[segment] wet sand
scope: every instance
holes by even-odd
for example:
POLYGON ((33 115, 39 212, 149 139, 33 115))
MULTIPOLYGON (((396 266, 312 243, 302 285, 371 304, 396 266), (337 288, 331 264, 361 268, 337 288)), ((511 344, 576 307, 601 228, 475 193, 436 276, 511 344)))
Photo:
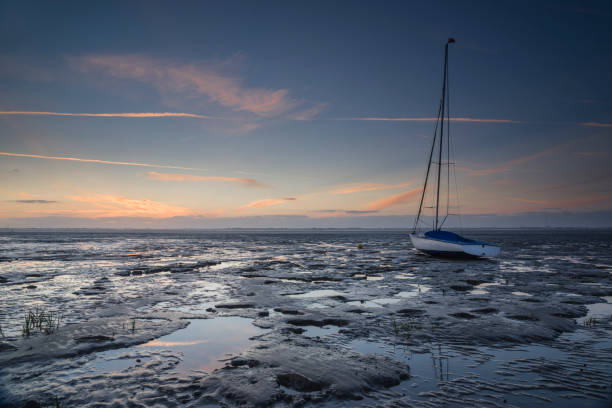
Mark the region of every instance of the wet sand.
POLYGON ((607 407, 611 403, 612 341, 610 336, 612 307, 612 235, 609 231, 589 232, 573 231, 541 232, 475 231, 470 236, 501 244, 504 250, 499 261, 438 260, 417 254, 410 245, 406 232, 296 232, 118 233, 3 234, 0 289, 3 300, 0 322, 4 335, 0 353, 0 402, 13 407, 30 400, 50 404, 58 397, 63 406, 357 406, 579 406, 607 407), (61 327, 52 334, 21 335, 24 313, 35 306, 61 314, 61 327))

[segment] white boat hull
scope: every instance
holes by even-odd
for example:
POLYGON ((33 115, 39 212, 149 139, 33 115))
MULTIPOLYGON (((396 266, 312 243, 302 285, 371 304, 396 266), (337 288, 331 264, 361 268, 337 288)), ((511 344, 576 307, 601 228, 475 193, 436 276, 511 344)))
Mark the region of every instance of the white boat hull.
POLYGON ((472 258, 485 257, 495 257, 499 255, 500 251, 500 247, 484 243, 457 243, 434 239, 412 233, 410 236, 413 246, 418 250, 429 255, 447 257, 468 257, 472 258))

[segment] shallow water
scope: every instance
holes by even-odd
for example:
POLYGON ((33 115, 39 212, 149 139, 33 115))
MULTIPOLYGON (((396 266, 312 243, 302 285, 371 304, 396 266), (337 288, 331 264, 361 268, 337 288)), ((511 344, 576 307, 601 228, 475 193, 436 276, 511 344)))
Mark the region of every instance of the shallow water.
MULTIPOLYGON (((316 349, 342 361, 345 349, 387 357, 411 366, 412 377, 389 389, 355 390, 362 406, 392 404, 399 406, 468 405, 483 400, 483 405, 604 406, 610 402, 610 384, 600 380, 612 377, 611 313, 612 231, 467 231, 466 236, 502 245, 500 260, 463 261, 434 259, 417 254, 410 245, 407 231, 313 231, 107 232, 0 232, 0 324, 7 343, 20 344, 23 318, 28 309, 41 308, 61 316, 60 335, 78 324, 94 329, 104 321, 115 338, 111 343, 81 344, 84 353, 76 357, 22 362, 2 366, 7 351, 0 352, 0 397, 16 404, 32 394, 48 402, 58 393, 74 405, 88 405, 80 397, 100 388, 98 396, 138 391, 145 373, 152 387, 135 399, 165 405, 154 398, 169 398, 167 405, 237 403, 219 391, 209 393, 219 396, 205 401, 186 385, 195 371, 213 372, 221 390, 230 385, 236 372, 224 368, 227 358, 283 344, 316 349), (124 322, 143 317, 142 341, 133 339, 124 322), (177 322, 191 320, 189 327, 168 333, 166 322, 177 322), (538 382, 540 388, 502 386, 511 377, 513 385, 538 382), (573 366, 571 361, 584 361, 589 367, 573 366), (559 396, 552 391, 555 383, 562 391, 559 396), (167 391, 171 385, 182 391, 167 391)), ((279 396, 273 392, 286 392, 288 405, 298 404, 304 392, 276 386, 276 370, 298 370, 290 365, 276 368, 263 362, 257 367, 240 366, 240 373, 270 380, 270 402, 279 396)), ((333 394, 321 392, 321 403, 340 403, 333 394)))
POLYGON ((266 331, 252 325, 252 319, 237 317, 218 317, 220 318, 192 320, 187 328, 178 330, 170 334, 133 347, 101 353, 92 363, 96 372, 106 372, 119 371, 136 358, 126 359, 125 355, 133 354, 138 357, 140 351, 151 352, 167 350, 171 352, 178 352, 181 356, 180 362, 176 365, 175 370, 185 373, 189 373, 194 370, 210 372, 226 365, 225 361, 232 355, 237 355, 248 348, 252 342, 250 338, 264 333, 266 331))

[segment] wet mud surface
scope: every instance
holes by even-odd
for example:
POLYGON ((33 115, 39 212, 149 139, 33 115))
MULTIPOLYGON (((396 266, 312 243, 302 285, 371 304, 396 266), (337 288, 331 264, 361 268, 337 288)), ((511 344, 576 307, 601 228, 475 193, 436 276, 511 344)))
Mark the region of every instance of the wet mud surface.
POLYGON ((37 232, 0 234, 0 329, 0 406, 19 406, 29 400, 51 405, 59 397, 62 406, 280 406, 505 406, 603 407, 612 404, 612 277, 612 232, 608 231, 470 231, 468 236, 502 245, 502 256, 496 261, 439 260, 417 254, 410 246, 407 232, 390 231, 182 232, 137 233, 37 232), (21 336, 25 314, 35 308, 61 316, 59 328, 52 333, 21 336))

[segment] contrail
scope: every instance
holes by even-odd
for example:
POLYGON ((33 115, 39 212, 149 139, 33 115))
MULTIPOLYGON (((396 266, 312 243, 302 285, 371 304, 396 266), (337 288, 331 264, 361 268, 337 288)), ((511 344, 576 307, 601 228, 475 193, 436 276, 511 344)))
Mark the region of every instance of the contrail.
POLYGON ((114 165, 131 166, 141 167, 162 168, 171 169, 190 170, 203 171, 204 169, 176 166, 154 164, 142 163, 126 162, 92 159, 71 157, 53 156, 30 154, 4 152, 0 152, 0 155, 5 156, 31 158, 53 160, 58 160, 93 163, 114 165))
POLYGON ((37 111, 0 111, 0 115, 27 115, 50 116, 62 116, 85 117, 108 117, 131 118, 152 118, 175 117, 180 117, 204 119, 221 119, 219 118, 197 114, 177 112, 146 112, 124 113, 81 113, 59 112, 37 111))

